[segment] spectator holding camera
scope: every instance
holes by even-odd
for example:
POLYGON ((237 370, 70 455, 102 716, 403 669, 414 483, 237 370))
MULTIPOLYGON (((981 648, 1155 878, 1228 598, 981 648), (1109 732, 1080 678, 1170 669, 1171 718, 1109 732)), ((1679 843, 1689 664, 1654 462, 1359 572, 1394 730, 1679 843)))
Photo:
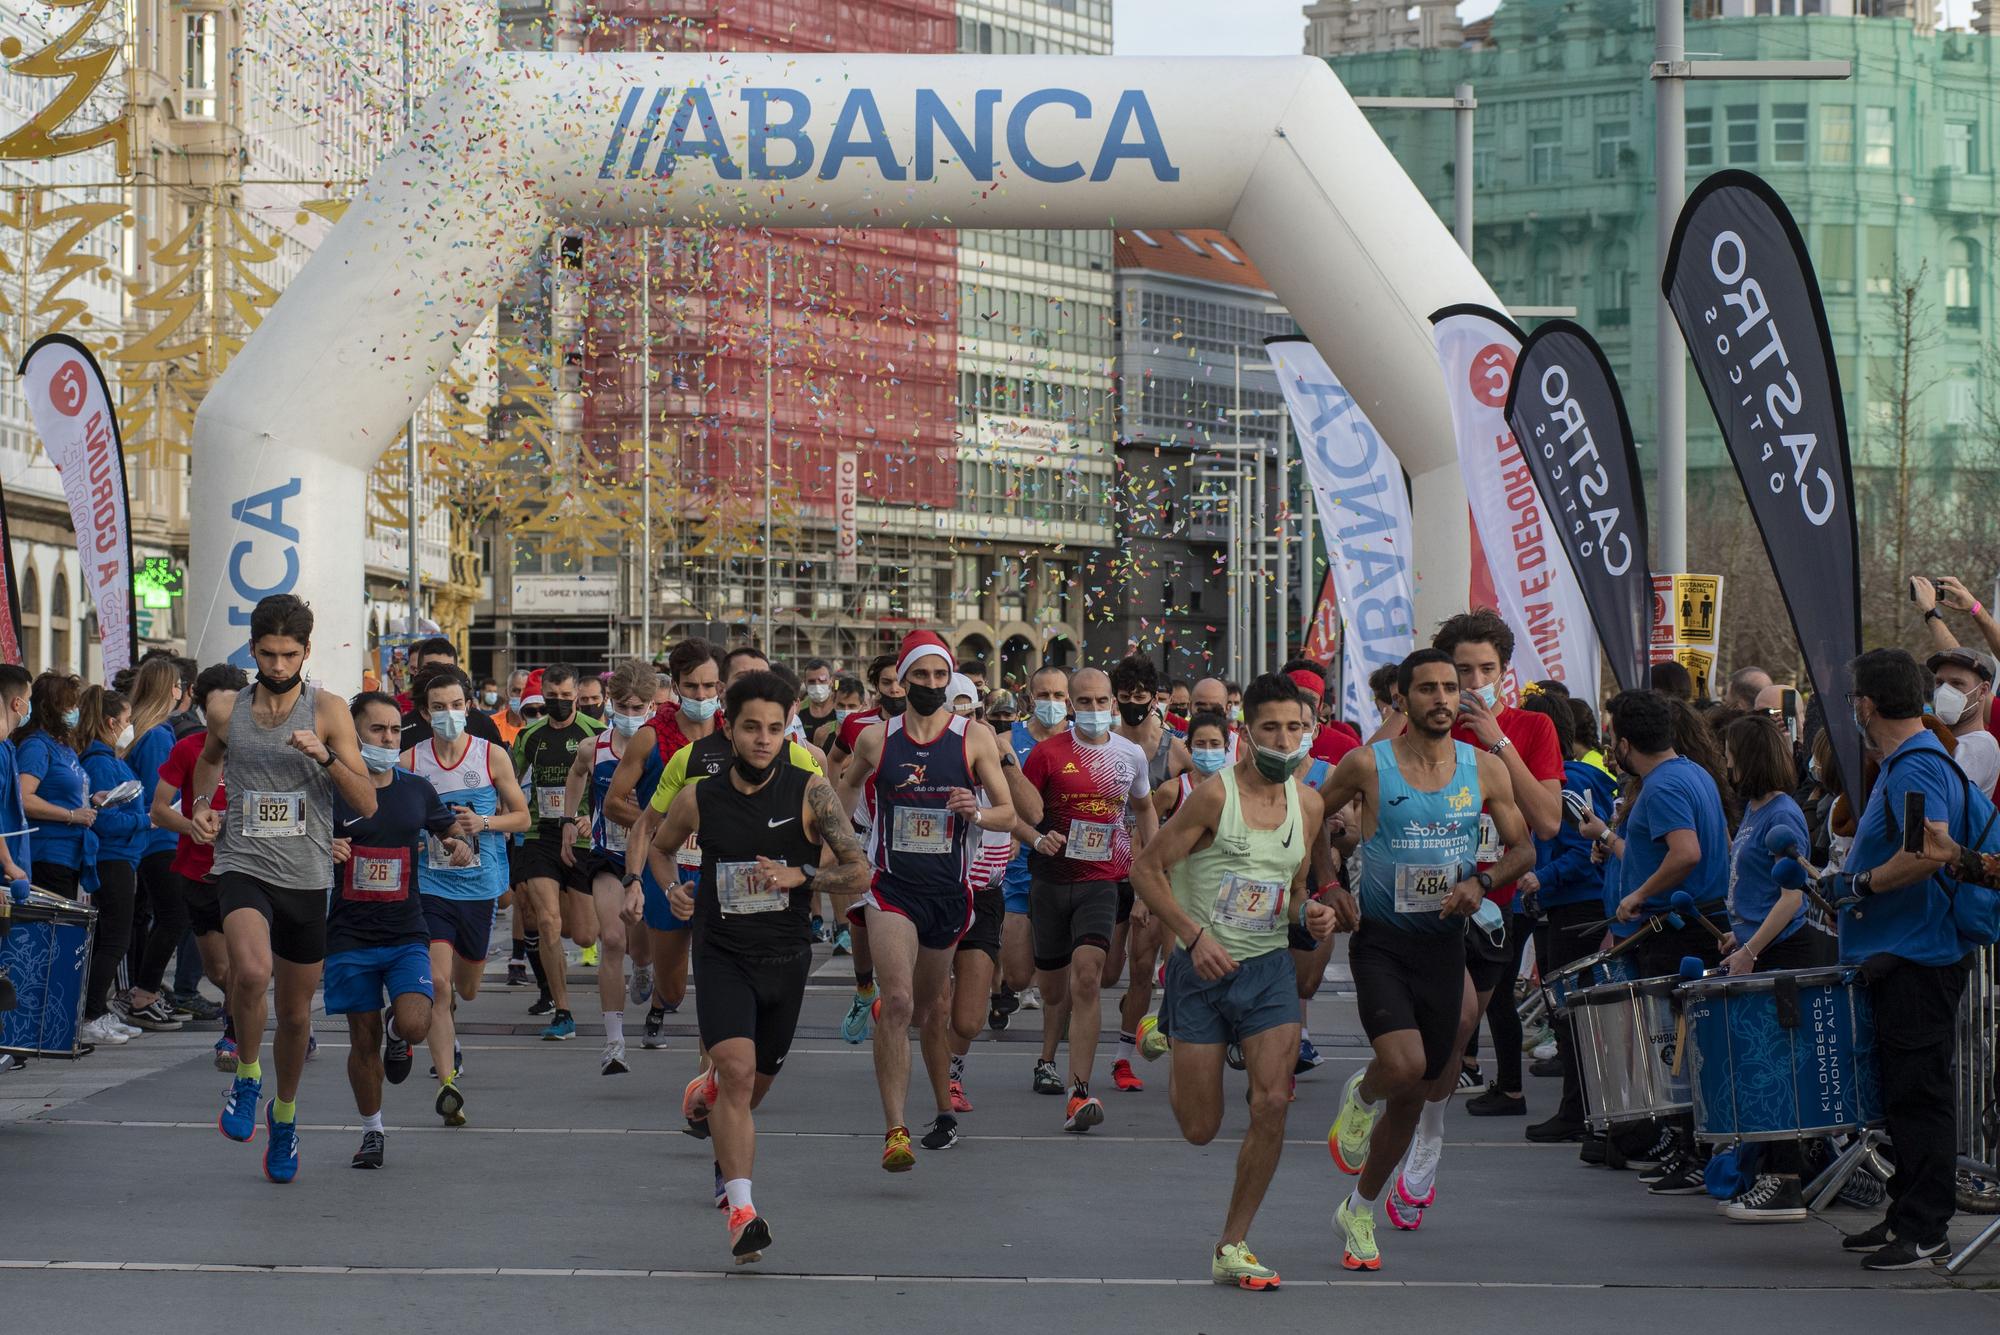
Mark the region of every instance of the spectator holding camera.
POLYGON ((1935 581, 1918 575, 1910 580, 1910 596, 1920 611, 1936 650, 1925 662, 1935 681, 1931 704, 1935 716, 1950 729, 1956 741, 1953 757, 1975 787, 1991 795, 2000 795, 2000 720, 1992 716, 1992 693, 1997 663, 1992 654, 1961 646, 1947 622, 1942 608, 1969 614, 1992 650, 2000 653, 2000 625, 1956 577, 1942 576, 1935 581))

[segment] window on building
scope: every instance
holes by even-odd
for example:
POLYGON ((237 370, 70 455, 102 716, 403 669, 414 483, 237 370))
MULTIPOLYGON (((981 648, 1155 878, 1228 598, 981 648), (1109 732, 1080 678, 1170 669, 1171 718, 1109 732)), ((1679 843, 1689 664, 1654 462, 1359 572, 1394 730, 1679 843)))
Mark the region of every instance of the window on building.
POLYGON ((1945 269, 1944 302, 1947 321, 1952 324, 1973 325, 1978 324, 1979 264, 1977 243, 1967 238, 1954 238, 1948 243, 1945 269))
POLYGON ((1820 161, 1825 165, 1851 165, 1854 159, 1854 119, 1852 107, 1843 105, 1824 105, 1819 108, 1818 117, 1821 130, 1820 161))
POLYGON ((1220 241, 1211 239, 1209 243, 1210 248, 1227 261, 1231 263, 1240 265, 1244 262, 1227 246, 1220 241))
POLYGON ((1893 109, 1888 107, 1871 106, 1865 109, 1865 122, 1864 165, 1871 168, 1891 168, 1894 164, 1895 135, 1893 109))
POLYGON ((217 114, 218 62, 219 56, 217 27, 220 15, 215 11, 190 9, 181 15, 183 30, 182 113, 186 118, 212 120, 217 114))
POLYGON ((1621 160, 1630 152, 1631 134, 1629 121, 1601 123, 1596 126, 1596 151, 1595 174, 1600 179, 1615 177, 1621 168, 1621 160))
POLYGON ((1772 160, 1777 163, 1802 164, 1806 161, 1807 125, 1807 104, 1775 104, 1772 109, 1772 160))
POLYGON ((1623 241, 1615 241, 1605 247, 1599 256, 1597 280, 1597 324, 1601 327, 1624 327, 1630 324, 1630 296, 1632 273, 1629 247, 1623 241))
POLYGON ((22 573, 21 584, 21 611, 23 666, 32 672, 39 672, 45 665, 40 662, 40 631, 43 620, 39 575, 35 565, 28 563, 22 573))
POLYGON ((1494 165, 1494 152, 1491 144, 1475 144, 1473 160, 1474 184, 1476 188, 1484 189, 1493 185, 1495 180, 1494 165))
POLYGON ((1686 165, 1690 168, 1714 166, 1715 161, 1713 135, 1713 112, 1711 108, 1687 108, 1686 113, 1685 142, 1686 150, 1686 165))
POLYGON ((1536 248, 1534 253, 1532 271, 1531 304, 1539 306, 1557 306, 1566 304, 1564 275, 1561 270, 1561 257, 1558 249, 1550 244, 1536 248))
POLYGON ((1183 233, 1177 231, 1171 234, 1178 240, 1190 251, 1196 255, 1206 258, 1201 246, 1183 233))
POLYGON ((1532 127, 1529 132, 1530 183, 1541 184, 1557 181, 1561 176, 1562 131, 1560 126, 1532 127))
POLYGON ((1887 295, 1895 289, 1896 245, 1895 228, 1888 226, 1869 225, 1865 230, 1867 274, 1867 292, 1872 295, 1887 295))
POLYGON ((52 595, 49 608, 50 640, 50 656, 48 666, 52 670, 75 671, 75 665, 71 657, 71 633, 73 609, 71 605, 70 590, 66 572, 59 570, 52 581, 52 595))
POLYGON ((1730 165, 1754 165, 1758 158, 1758 144, 1757 140, 1759 108, 1756 104, 1740 104, 1726 107, 1726 139, 1727 161, 1730 165))
POLYGON ((1967 428, 1975 425, 1979 416, 1979 385, 1976 368, 1962 368, 1946 379, 1944 386, 1944 425, 1954 428, 1967 428))
POLYGON ((1159 242, 1144 231, 1136 229, 1132 229, 1129 234, 1146 245, 1155 248, 1159 248, 1159 242))
POLYGON ((1855 279, 1855 235, 1853 227, 1845 225, 1824 225, 1819 230, 1819 244, 1815 256, 1815 265, 1822 292, 1828 295, 1853 295, 1855 279))
POLYGON ((1944 165, 1954 172, 1961 174, 1971 174, 1978 171, 1975 138, 1976 130, 1973 122, 1947 121, 1944 127, 1944 165))

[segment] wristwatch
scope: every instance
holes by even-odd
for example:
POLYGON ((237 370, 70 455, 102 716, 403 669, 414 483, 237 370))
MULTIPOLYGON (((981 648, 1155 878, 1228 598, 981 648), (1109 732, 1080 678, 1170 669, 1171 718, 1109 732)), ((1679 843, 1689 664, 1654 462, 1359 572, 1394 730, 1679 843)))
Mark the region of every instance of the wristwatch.
POLYGON ((1487 748, 1489 753, 1495 756, 1499 756, 1509 747, 1513 745, 1511 738, 1504 734, 1487 748))
POLYGON ((641 883, 643 878, 641 874, 633 873, 628 873, 621 878, 621 885, 625 888, 630 888, 641 883))
POLYGON ((804 883, 809 884, 815 879, 821 868, 816 864, 803 864, 797 868, 803 877, 804 883))
POLYGON ((1924 620, 1930 620, 1934 619, 1941 622, 1945 620, 1941 611, 1938 607, 1934 606, 1926 610, 1923 615, 1924 620))
POLYGON ((1490 873, 1484 870, 1477 870, 1472 878, 1480 884, 1484 896, 1490 896, 1494 890, 1494 882, 1490 873))

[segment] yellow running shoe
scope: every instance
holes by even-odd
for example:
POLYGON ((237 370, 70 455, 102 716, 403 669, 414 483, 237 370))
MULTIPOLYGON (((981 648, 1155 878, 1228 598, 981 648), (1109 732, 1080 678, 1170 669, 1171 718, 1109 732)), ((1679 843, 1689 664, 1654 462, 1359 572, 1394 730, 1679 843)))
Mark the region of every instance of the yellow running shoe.
POLYGON ((1352 1076, 1346 1084, 1341 1110, 1328 1135, 1329 1149, 1339 1169, 1349 1175, 1361 1174, 1366 1161, 1368 1144, 1378 1114, 1361 1102, 1358 1091, 1365 1074, 1365 1069, 1352 1076))
POLYGON ((1137 1049, 1146 1061, 1155 1061, 1169 1050, 1169 1041, 1167 1036, 1159 1032, 1159 1021, 1157 1015, 1149 1014, 1139 1022, 1137 1033, 1137 1049))
POLYGON ((1347 1198, 1343 1198, 1336 1211, 1334 1222, 1343 1235, 1345 1244, 1342 1260, 1343 1267, 1349 1270, 1380 1271, 1379 1251, 1374 1236, 1375 1221, 1371 1207, 1363 1211, 1350 1211, 1347 1198))
POLYGON ((914 1167, 915 1157, 907 1129, 899 1126, 886 1133, 882 1162, 883 1169, 890 1172, 908 1172, 914 1167))
POLYGON ((1262 1264, 1250 1250, 1246 1242, 1227 1243, 1218 1249, 1212 1260, 1212 1278, 1214 1283, 1259 1291, 1280 1288, 1280 1277, 1277 1272, 1262 1264))
POLYGON ((600 959, 600 947, 596 943, 581 949, 579 963, 583 967, 598 967, 600 959))

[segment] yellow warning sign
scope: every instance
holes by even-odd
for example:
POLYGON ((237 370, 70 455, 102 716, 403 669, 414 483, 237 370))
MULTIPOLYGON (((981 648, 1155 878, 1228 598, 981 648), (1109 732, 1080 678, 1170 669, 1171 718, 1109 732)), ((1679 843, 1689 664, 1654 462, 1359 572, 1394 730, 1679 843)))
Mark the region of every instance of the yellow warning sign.
POLYGON ((1651 639, 1657 662, 1661 656, 1657 651, 1671 645, 1704 645, 1712 651, 1719 638, 1722 577, 1697 574, 1658 574, 1653 577, 1654 591, 1654 612, 1651 639))

